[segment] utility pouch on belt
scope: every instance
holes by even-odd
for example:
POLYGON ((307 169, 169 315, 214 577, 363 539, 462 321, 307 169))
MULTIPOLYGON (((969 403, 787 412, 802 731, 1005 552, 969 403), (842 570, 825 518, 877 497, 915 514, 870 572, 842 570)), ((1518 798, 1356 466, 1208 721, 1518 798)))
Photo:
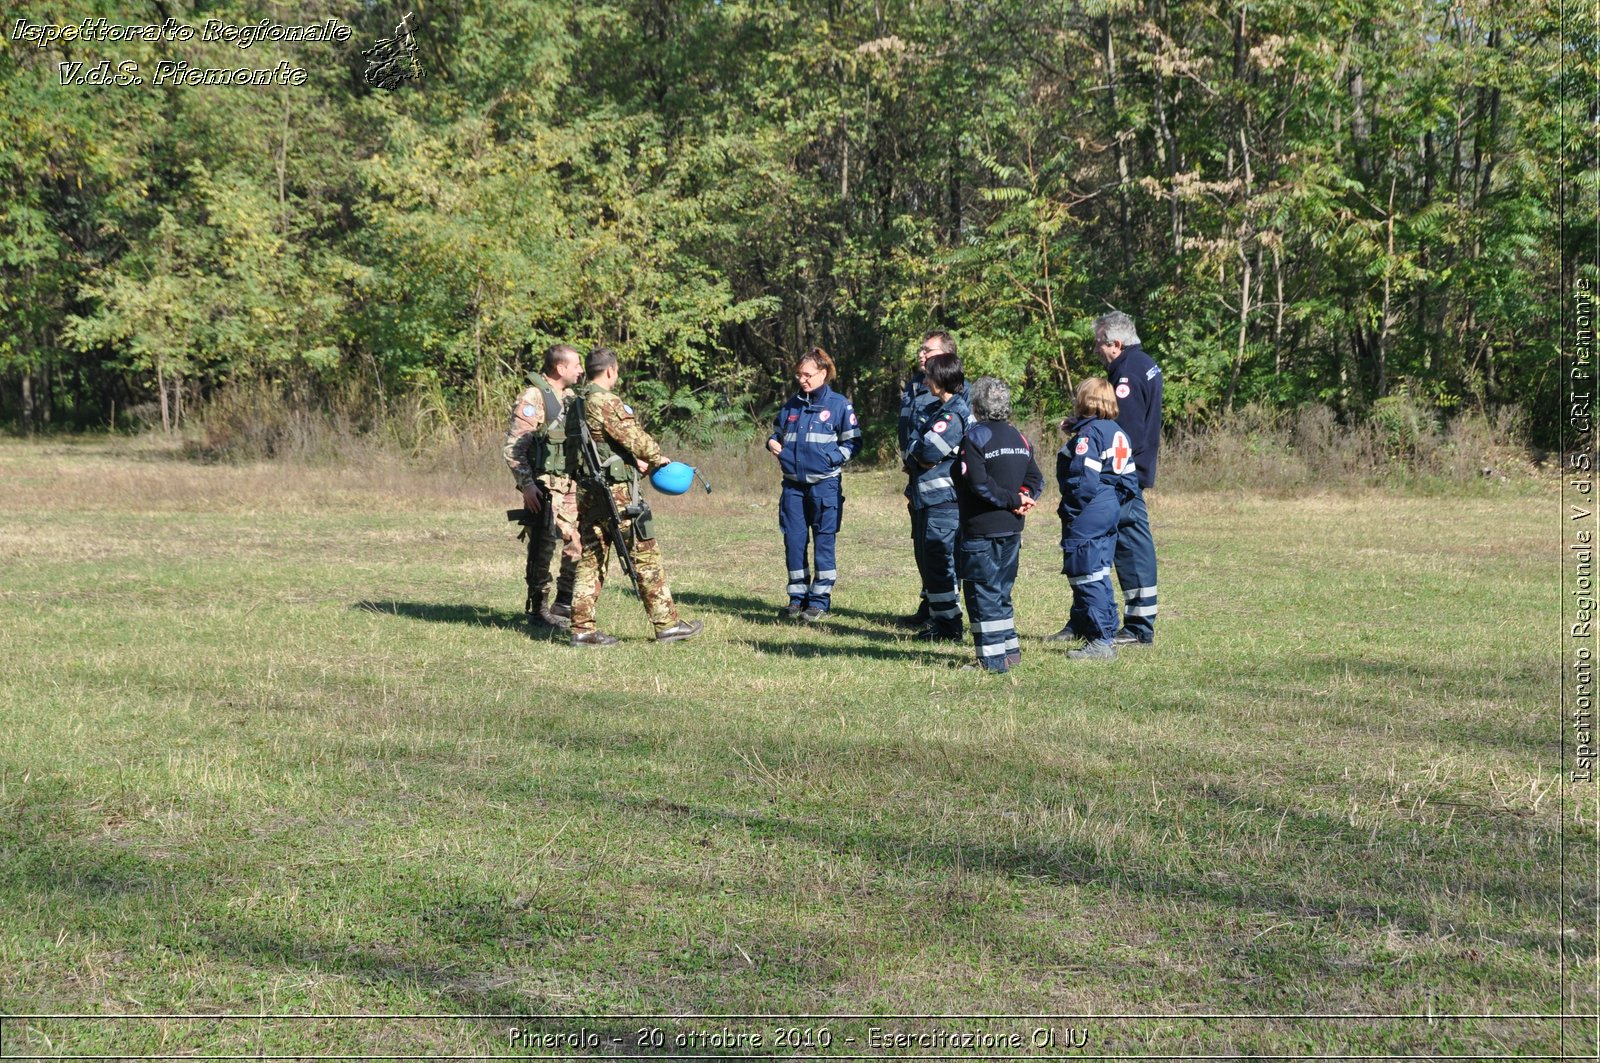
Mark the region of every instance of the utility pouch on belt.
POLYGON ((643 511, 633 520, 632 528, 635 539, 649 540, 655 538, 653 530, 653 514, 648 504, 641 502, 638 507, 643 511))

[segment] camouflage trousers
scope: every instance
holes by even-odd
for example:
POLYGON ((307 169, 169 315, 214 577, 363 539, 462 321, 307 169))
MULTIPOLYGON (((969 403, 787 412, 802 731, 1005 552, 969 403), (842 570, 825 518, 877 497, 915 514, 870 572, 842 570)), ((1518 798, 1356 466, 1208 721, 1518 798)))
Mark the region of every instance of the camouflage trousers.
POLYGON ((577 490, 573 481, 563 478, 541 478, 549 489, 549 503, 541 521, 529 531, 530 600, 535 610, 546 604, 551 584, 552 563, 560 552, 555 601, 564 604, 572 602, 575 576, 581 551, 577 490))
MULTIPOLYGON (((596 631, 596 610, 610 560, 612 545, 607 533, 605 500, 579 495, 579 523, 582 551, 577 564, 572 603, 572 634, 581 634, 596 631)), ((666 582, 659 545, 655 539, 634 538, 632 521, 624 521, 621 525, 624 537, 630 545, 630 555, 639 577, 639 588, 646 613, 657 632, 679 623, 679 615, 666 582)), ((618 505, 627 504, 625 496, 618 505)))

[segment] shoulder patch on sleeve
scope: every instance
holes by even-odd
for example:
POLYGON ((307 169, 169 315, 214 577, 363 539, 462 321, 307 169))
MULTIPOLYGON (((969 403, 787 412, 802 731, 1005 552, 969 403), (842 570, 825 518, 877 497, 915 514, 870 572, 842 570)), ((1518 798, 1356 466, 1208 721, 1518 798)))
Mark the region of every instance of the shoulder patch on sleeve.
POLYGON ((1160 370, 1158 366, 1152 365, 1147 371, 1145 375, 1147 379, 1152 379, 1160 374, 1160 370))
POLYGON ((631 406, 623 402, 622 409, 630 416, 635 416, 635 412, 631 406))
POLYGON ((1087 437, 1079 437, 1074 448, 1074 454, 1081 456, 1087 454, 1089 447, 1087 437))
POLYGON ((944 419, 940 419, 932 425, 932 431, 940 433, 944 432, 949 426, 948 420, 944 419))
POLYGON ((1115 389, 1116 398, 1125 399, 1130 395, 1131 391, 1129 385, 1125 382, 1118 384, 1115 389))

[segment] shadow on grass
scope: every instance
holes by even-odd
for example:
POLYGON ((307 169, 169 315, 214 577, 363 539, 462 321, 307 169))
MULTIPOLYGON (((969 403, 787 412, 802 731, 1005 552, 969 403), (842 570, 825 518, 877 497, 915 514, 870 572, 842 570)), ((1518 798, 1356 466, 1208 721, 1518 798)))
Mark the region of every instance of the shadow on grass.
POLYGON ((901 643, 907 641, 907 630, 894 627, 894 618, 888 614, 864 612, 847 608, 834 607, 829 610, 829 619, 813 624, 780 617, 778 611, 782 603, 775 599, 771 602, 747 596, 738 596, 697 591, 674 591, 674 598, 681 605, 706 608, 759 625, 782 627, 797 631, 825 631, 878 641, 901 643), (877 630, 873 627, 851 626, 840 621, 857 620, 874 625, 887 625, 891 630, 877 630))
MULTIPOLYGON (((899 648, 887 645, 831 644, 809 641, 787 642, 743 639, 739 641, 763 655, 784 656, 802 659, 837 658, 860 658, 918 663, 941 667, 952 667, 967 662, 967 657, 955 662, 953 657, 927 650, 919 644, 908 644, 899 648)), ((857 632, 841 632, 852 635, 857 632)))
MULTIPOLYGON (((351 604, 350 609, 379 614, 384 614, 437 623, 451 623, 518 631, 528 631, 526 614, 468 604, 451 604, 380 600, 364 600, 351 604)), ((533 629, 536 636, 544 634, 544 629, 533 629)))

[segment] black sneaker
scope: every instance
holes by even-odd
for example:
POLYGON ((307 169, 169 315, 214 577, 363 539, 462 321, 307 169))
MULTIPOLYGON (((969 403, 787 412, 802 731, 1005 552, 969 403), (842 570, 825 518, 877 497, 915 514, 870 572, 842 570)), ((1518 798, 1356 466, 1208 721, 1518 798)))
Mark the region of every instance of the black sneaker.
POLYGON ((827 614, 827 610, 817 606, 810 606, 803 609, 798 615, 800 619, 809 623, 815 623, 821 621, 827 614))
POLYGON ((913 637, 919 641, 957 643, 963 641, 963 634, 961 629, 940 628, 934 625, 929 625, 916 633, 913 637))
POLYGON ((1121 628, 1111 640, 1112 644, 1118 646, 1148 646, 1153 644, 1153 635, 1148 639, 1142 638, 1129 629, 1121 628))
POLYGON ((1044 641, 1049 642, 1076 642, 1081 641, 1081 637, 1074 632, 1069 623, 1054 634, 1045 637, 1044 641))
POLYGON ((800 618, 804 610, 803 603, 792 602, 778 609, 778 618, 781 620, 792 620, 800 618))
POLYGON ((931 616, 928 608, 925 602, 915 613, 902 616, 897 618, 896 623, 902 626, 920 630, 930 624, 931 616))

